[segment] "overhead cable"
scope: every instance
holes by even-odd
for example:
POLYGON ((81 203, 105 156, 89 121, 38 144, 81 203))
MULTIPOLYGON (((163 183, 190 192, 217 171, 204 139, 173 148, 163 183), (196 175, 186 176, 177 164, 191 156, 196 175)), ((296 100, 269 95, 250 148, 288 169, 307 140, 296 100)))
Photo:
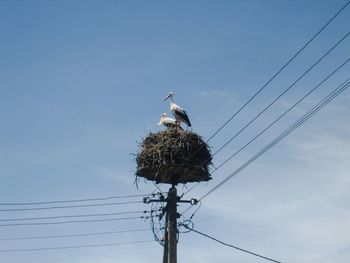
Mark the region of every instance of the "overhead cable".
POLYGON ((217 242, 223 245, 233 248, 242 252, 250 254, 255 256, 258 257, 262 258, 266 260, 278 263, 281 263, 281 261, 278 261, 268 257, 263 256, 254 252, 229 244, 218 239, 203 233, 204 232, 201 232, 192 228, 187 227, 189 226, 183 225, 186 228, 196 233, 208 238, 217 242))
POLYGON ((315 106, 305 114, 298 120, 290 126, 283 132, 268 144, 261 150, 232 173, 223 180, 209 191, 200 198, 199 199, 200 201, 216 190, 235 176, 243 170, 253 162, 269 150, 275 145, 289 135, 293 131, 301 125, 325 106, 336 97, 348 88, 350 85, 349 81, 346 81, 339 86, 331 93, 323 99, 315 106))
POLYGON ((90 198, 82 199, 62 200, 49 201, 33 202, 14 202, 4 203, 0 203, 0 206, 16 206, 35 205, 51 204, 62 203, 66 203, 81 202, 98 201, 102 201, 116 199, 122 199, 129 198, 146 196, 144 195, 138 194, 140 195, 134 195, 114 196, 104 197, 90 198))
POLYGON ((117 221, 126 220, 143 219, 147 219, 151 216, 139 216, 137 217, 131 217, 113 218, 105 219, 85 220, 73 220, 69 221, 49 222, 43 222, 23 223, 18 223, 4 224, 0 224, 0 227, 4 227, 23 226, 30 226, 49 225, 67 224, 74 223, 87 223, 106 222, 117 221))
POLYGON ((317 65, 325 58, 340 44, 350 35, 350 31, 346 34, 323 55, 313 64, 286 89, 280 94, 259 113, 250 121, 234 135, 222 146, 215 152, 213 153, 213 157, 214 156, 224 148, 231 142, 248 127, 266 111, 278 100, 285 94, 296 84, 304 77, 317 65))
POLYGON ((102 244, 82 245, 69 246, 51 247, 43 247, 35 248, 15 249, 0 249, 0 253, 15 252, 29 252, 33 251, 37 252, 41 251, 54 250, 73 249, 84 248, 88 248, 107 247, 115 246, 128 245, 135 244, 150 243, 155 241, 153 240, 144 240, 142 241, 133 241, 129 242, 111 243, 102 244))
POLYGON ((48 216, 50 217, 34 217, 18 218, 14 218, 0 219, 0 222, 23 221, 34 220, 45 220, 52 219, 71 218, 88 217, 107 216, 111 216, 129 214, 137 214, 150 212, 152 211, 125 211, 125 212, 105 213, 86 214, 72 215, 48 216))
MULTIPOLYGON (((247 143, 234 153, 231 155, 223 162, 219 165, 215 167, 215 168, 211 173, 217 172, 220 168, 233 158, 259 137, 276 123, 305 99, 317 89, 332 76, 348 63, 350 60, 350 58, 349 58, 338 67, 319 83, 294 104, 287 110, 281 115, 272 122, 266 127, 247 143)), ((187 190, 183 195, 185 195, 196 187, 198 186, 198 183, 187 190)), ((185 212, 190 209, 187 209, 183 212, 185 212)))
POLYGON ((347 1, 319 30, 295 53, 274 75, 243 105, 216 131, 210 137, 206 142, 208 142, 220 132, 228 123, 246 107, 262 90, 284 70, 301 52, 319 35, 336 17, 349 5, 350 1, 347 1))
POLYGON ((259 137, 276 123, 282 118, 299 104, 306 98, 322 85, 325 82, 339 70, 344 66, 350 61, 350 57, 345 62, 341 64, 341 65, 325 78, 318 84, 301 98, 287 110, 272 122, 253 138, 247 143, 243 146, 214 169, 212 173, 216 172, 219 169, 244 149, 259 137))
POLYGON ((18 237, 8 238, 0 238, 0 241, 8 241, 23 240, 27 240, 46 239, 52 239, 63 238, 80 237, 89 236, 106 235, 124 233, 140 232, 145 231, 149 231, 149 229, 131 229, 127 230, 108 231, 102 232, 95 232, 83 233, 75 234, 57 235, 37 236, 18 237))
POLYGON ((61 206, 41 207, 26 208, 6 209, 0 209, 0 212, 4 212, 21 211, 25 211, 42 210, 61 209, 85 207, 94 207, 105 206, 124 205, 129 204, 144 203, 141 201, 129 201, 127 202, 120 202, 106 203, 94 204, 74 205, 61 206))

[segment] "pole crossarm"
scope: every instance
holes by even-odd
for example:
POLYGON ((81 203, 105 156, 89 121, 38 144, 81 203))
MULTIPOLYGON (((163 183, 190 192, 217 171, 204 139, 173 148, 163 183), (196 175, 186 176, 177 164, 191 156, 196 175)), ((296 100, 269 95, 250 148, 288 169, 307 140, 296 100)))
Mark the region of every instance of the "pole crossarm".
MULTIPOLYGON (((166 197, 162 196, 158 199, 152 199, 148 197, 143 198, 143 202, 147 204, 154 202, 160 202, 167 203, 169 201, 169 197, 165 198, 166 197)), ((181 199, 178 195, 176 203, 190 203, 192 205, 197 205, 199 201, 198 200, 193 198, 188 200, 181 200, 181 199)))

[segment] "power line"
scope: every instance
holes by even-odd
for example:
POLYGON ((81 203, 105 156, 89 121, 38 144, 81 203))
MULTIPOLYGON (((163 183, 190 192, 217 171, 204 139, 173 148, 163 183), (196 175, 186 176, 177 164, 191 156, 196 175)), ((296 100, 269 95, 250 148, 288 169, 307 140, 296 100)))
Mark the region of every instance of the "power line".
POLYGON ((258 118, 267 110, 278 100, 286 93, 296 84, 305 76, 317 65, 325 58, 340 44, 350 35, 350 32, 347 33, 323 55, 313 64, 286 89, 279 95, 259 113, 249 122, 242 128, 233 136, 222 146, 215 152, 213 153, 213 157, 214 156, 224 148, 231 142, 248 127, 258 118))
POLYGON ((196 233, 208 238, 217 242, 223 245, 233 248, 242 252, 244 252, 267 260, 270 261, 278 263, 280 263, 282 262, 266 257, 248 250, 244 249, 238 247, 227 243, 219 240, 218 239, 203 233, 197 230, 189 228, 188 226, 184 225, 184 227, 196 233))
POLYGON ((9 203, 0 203, 1 206, 16 206, 35 205, 49 204, 64 203, 82 202, 95 201, 101 201, 115 199, 120 199, 137 197, 141 197, 146 195, 147 194, 143 195, 139 194, 141 195, 134 195, 114 196, 105 197, 89 198, 83 199, 63 200, 49 201, 33 202, 29 202, 9 203))
POLYGON ((26 211, 41 210, 60 209, 72 208, 87 207, 94 207, 105 206, 122 205, 140 203, 144 203, 141 201, 130 201, 126 202, 116 202, 110 203, 94 204, 76 205, 60 206, 42 207, 27 208, 9 209, 1 209, 0 212, 4 212, 21 211, 26 211))
POLYGON ((124 212, 106 213, 87 214, 73 215, 49 216, 50 217, 38 217, 18 218, 14 218, 4 219, 0 219, 0 222, 22 221, 35 220, 43 220, 52 219, 71 218, 87 217, 106 216, 111 216, 129 214, 135 214, 151 212, 152 211, 128 211, 124 212))
POLYGON ((214 133, 207 141, 208 142, 220 132, 228 123, 246 107, 262 90, 284 70, 301 52, 319 35, 336 17, 349 5, 350 1, 346 2, 336 13, 336 14, 331 17, 326 23, 326 24, 321 27, 304 45, 275 73, 258 91, 240 108, 216 131, 214 133))
POLYGON ((95 232, 85 233, 75 234, 59 235, 39 236, 18 237, 16 238, 0 238, 0 241, 7 241, 22 240, 26 240, 45 239, 52 239, 61 238, 80 237, 88 236, 105 235, 123 233, 140 232, 145 231, 149 231, 149 229, 131 229, 129 230, 107 231, 105 232, 95 232))
POLYGON ((143 219, 147 219, 151 216, 139 216, 137 217, 127 217, 117 218, 105 219, 85 220, 74 220, 68 221, 52 222, 48 222, 28 223, 18 223, 4 224, 0 224, 0 227, 4 227, 21 226, 29 226, 48 225, 68 224, 73 223, 87 223, 104 222, 119 221, 124 220, 143 219))
POLYGON ((70 249, 87 248, 106 247, 117 246, 134 244, 138 244, 154 242, 154 240, 145 240, 143 241, 134 241, 130 242, 112 243, 102 244, 82 245, 70 246, 50 247, 36 248, 16 249, 2 249, 1 248, 0 253, 13 252, 27 252, 34 251, 39 252, 37 251, 56 250, 70 249))
POLYGON ((331 93, 322 100, 315 106, 300 118, 300 119, 290 126, 283 132, 256 154, 237 169, 227 177, 209 191, 205 194, 199 199, 200 201, 216 190, 243 170, 253 162, 269 150, 275 145, 290 134, 293 131, 315 114, 332 100, 349 87, 350 85, 349 81, 343 83, 339 86, 331 93))
MULTIPOLYGON (((221 151, 228 145, 239 135, 247 128, 265 112, 277 101, 293 87, 302 79, 315 67, 324 59, 337 47, 350 35, 350 31, 341 38, 325 53, 314 63, 302 74, 290 85, 261 111, 242 128, 237 132, 226 142, 216 151, 212 154, 212 157, 219 153, 221 151)), ((195 155, 196 155, 199 150, 199 148, 197 151, 193 153, 189 159, 190 159, 195 155)), ((209 160, 206 160, 202 163, 204 164, 209 160)), ((213 137, 211 137, 205 142, 207 142, 213 137)))
POLYGON ((282 118, 299 104, 306 98, 322 85, 325 82, 338 71, 350 61, 349 57, 345 62, 341 64, 341 65, 325 78, 318 84, 301 98, 287 110, 282 114, 266 127, 259 133, 247 143, 238 150, 223 162, 218 166, 214 169, 212 173, 216 172, 219 169, 244 149, 259 137, 266 131, 270 128, 282 118))
MULTIPOLYGON (((247 143, 234 153, 230 156, 223 162, 214 169, 211 173, 213 173, 220 169, 220 168, 233 158, 259 137, 276 123, 299 104, 307 97, 317 89, 326 81, 337 72, 350 61, 349 57, 347 60, 338 67, 331 73, 300 99, 292 106, 286 111, 272 122, 253 138, 247 143)), ((195 188, 198 184, 193 186, 184 193, 183 195, 187 194, 189 192, 195 188)), ((191 209, 187 208, 183 213, 191 209)))

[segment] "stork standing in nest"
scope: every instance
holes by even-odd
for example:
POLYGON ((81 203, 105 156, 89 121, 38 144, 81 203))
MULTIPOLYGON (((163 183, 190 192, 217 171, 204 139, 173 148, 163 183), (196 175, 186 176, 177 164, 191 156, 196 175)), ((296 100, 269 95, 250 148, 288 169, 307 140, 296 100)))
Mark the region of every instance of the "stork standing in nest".
POLYGON ((191 127, 191 124, 187 114, 186 111, 179 106, 174 103, 173 100, 174 94, 173 92, 169 92, 168 96, 163 100, 166 101, 169 97, 170 99, 170 109, 172 112, 175 118, 178 125, 179 126, 180 126, 180 122, 184 122, 188 127, 191 127))

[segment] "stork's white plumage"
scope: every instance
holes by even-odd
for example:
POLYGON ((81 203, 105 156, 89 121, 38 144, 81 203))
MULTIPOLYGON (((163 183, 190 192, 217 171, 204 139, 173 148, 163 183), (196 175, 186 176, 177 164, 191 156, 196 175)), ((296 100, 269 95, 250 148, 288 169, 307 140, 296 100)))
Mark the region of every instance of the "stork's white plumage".
POLYGON ((167 117, 167 113, 163 113, 158 124, 159 125, 163 125, 167 127, 174 127, 176 125, 176 121, 173 119, 169 117, 167 117))
POLYGON ((187 114, 185 110, 183 110, 180 106, 176 105, 173 101, 174 94, 173 92, 169 92, 168 96, 164 99, 164 101, 170 98, 170 109, 172 112, 175 118, 178 123, 183 122, 188 126, 191 127, 191 124, 187 114))

